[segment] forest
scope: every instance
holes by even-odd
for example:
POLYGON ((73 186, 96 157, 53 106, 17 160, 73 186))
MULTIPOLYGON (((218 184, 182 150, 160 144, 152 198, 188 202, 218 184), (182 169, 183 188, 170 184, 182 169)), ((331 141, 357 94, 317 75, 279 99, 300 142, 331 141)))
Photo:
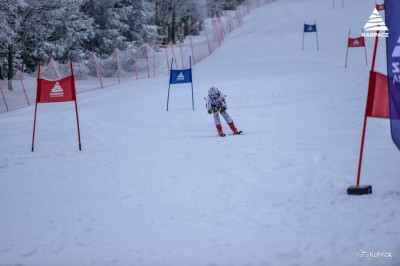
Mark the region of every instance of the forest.
POLYGON ((203 22, 206 17, 217 17, 225 10, 232 10, 242 4, 245 0, 2 0, 0 7, 0 79, 12 79, 17 69, 27 72, 33 71, 39 62, 48 62, 51 58, 63 62, 70 60, 77 62, 85 60, 94 52, 101 57, 107 57, 117 48, 122 50, 131 45, 138 46, 145 43, 157 48, 171 41, 175 43, 181 41, 188 35, 198 35, 203 26, 203 22))

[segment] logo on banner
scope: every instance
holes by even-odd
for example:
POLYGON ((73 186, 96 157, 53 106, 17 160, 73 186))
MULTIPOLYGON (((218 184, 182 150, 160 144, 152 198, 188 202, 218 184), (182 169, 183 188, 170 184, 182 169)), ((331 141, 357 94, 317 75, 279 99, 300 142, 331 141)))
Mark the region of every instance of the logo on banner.
POLYGON ((394 84, 400 83, 400 44, 400 35, 399 38, 395 47, 392 53, 392 57, 394 62, 392 62, 393 83, 394 84))
POLYGON ((308 31, 313 31, 313 27, 311 26, 309 26, 308 29, 308 31))
POLYGON ((50 97, 54 98, 55 97, 64 97, 64 92, 60 85, 59 86, 58 80, 55 84, 55 86, 51 89, 50 93, 50 97))
POLYGON ((359 46, 360 44, 361 43, 357 40, 359 39, 355 39, 353 42, 353 46, 359 46))
POLYGON ((370 17, 367 23, 365 24, 364 29, 366 31, 372 31, 374 32, 370 32, 362 33, 362 37, 389 37, 387 32, 382 32, 384 31, 388 31, 388 29, 385 24, 385 23, 376 8, 375 8, 370 17), (379 30, 380 32, 378 33, 375 32, 379 30))
POLYGON ((182 72, 177 76, 176 81, 184 81, 185 79, 185 78, 182 72))

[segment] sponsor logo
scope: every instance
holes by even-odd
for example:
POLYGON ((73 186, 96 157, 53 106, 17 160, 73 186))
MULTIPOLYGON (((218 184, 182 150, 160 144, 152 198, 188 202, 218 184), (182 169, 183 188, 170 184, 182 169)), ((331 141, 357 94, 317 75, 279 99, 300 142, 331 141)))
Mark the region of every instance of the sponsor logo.
POLYGON ((388 33, 383 31, 388 31, 388 29, 385 24, 377 9, 375 8, 370 17, 367 23, 365 24, 364 29, 366 31, 372 31, 374 32, 370 32, 362 33, 362 37, 388 37, 388 33), (375 32, 379 30, 380 31, 379 33, 375 32))
POLYGON ((182 72, 177 76, 176 80, 179 81, 184 81, 185 79, 185 78, 182 72))
POLYGON ((60 85, 59 85, 58 81, 57 81, 52 89, 51 89, 50 93, 50 97, 54 98, 57 97, 64 97, 64 92, 60 85))
POLYGON ((400 83, 400 44, 400 35, 399 38, 395 47, 392 53, 392 59, 393 57, 392 66, 393 80, 393 84, 395 84, 400 83))
POLYGON ((352 44, 355 46, 359 46, 360 44, 361 43, 357 40, 359 39, 355 39, 352 44))

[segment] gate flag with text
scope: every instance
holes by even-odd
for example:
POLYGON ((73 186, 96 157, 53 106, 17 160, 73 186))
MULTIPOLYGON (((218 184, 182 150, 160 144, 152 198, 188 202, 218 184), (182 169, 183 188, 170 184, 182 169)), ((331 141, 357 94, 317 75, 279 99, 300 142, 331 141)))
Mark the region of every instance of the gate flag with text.
POLYGON ((48 103, 67 102, 72 101, 75 103, 75 107, 77 126, 78 134, 79 150, 81 150, 80 129, 79 125, 78 110, 76 96, 76 90, 73 71, 72 62, 70 62, 70 67, 71 75, 57 80, 46 80, 41 78, 41 65, 39 64, 38 72, 36 100, 34 118, 33 134, 32 141, 32 153, 34 150, 34 142, 35 138, 36 126, 37 108, 39 103, 48 103))
POLYGON ((74 83, 73 76, 69 76, 59 80, 53 81, 38 78, 38 84, 37 97, 36 99, 37 103, 50 103, 57 102, 76 101, 76 92, 74 83))
POLYGON ((167 112, 169 109, 169 104, 170 88, 171 84, 176 84, 191 83, 192 97, 192 108, 194 111, 194 102, 193 87, 192 72, 191 57, 189 57, 190 64, 190 68, 189 69, 185 69, 177 70, 172 69, 174 57, 171 61, 171 66, 169 83, 167 101, 167 112))
POLYGON ((400 0, 385 0, 385 22, 389 32, 389 36, 386 40, 387 64, 388 86, 390 113, 391 135, 396 146, 400 149, 400 26, 400 0))

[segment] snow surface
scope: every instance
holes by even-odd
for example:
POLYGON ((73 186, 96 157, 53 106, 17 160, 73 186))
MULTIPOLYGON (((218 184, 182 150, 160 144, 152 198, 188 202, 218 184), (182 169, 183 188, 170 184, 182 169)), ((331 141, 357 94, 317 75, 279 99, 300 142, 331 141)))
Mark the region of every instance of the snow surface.
MULTIPOLYGON (((35 151, 30 153, 34 107, 30 107, 0 114, 0 266, 56 266, 141 265, 145 266, 230 265, 262 266, 275 265, 400 265, 400 204, 399 151, 391 141, 389 120, 368 118, 361 184, 373 184, 373 194, 366 196, 346 196, 347 187, 355 184, 367 87, 369 67, 364 64, 363 51, 351 50, 349 68, 344 68, 348 28, 355 34, 363 27, 374 7, 374 0, 345 1, 345 8, 332 8, 332 1, 308 0, 280 0, 255 10, 245 18, 244 26, 231 33, 219 49, 194 67, 195 111, 191 110, 190 85, 176 85, 171 88, 170 111, 165 112, 168 80, 167 75, 148 80, 132 80, 100 90, 78 94, 83 150, 78 150, 76 126, 73 103, 39 105, 35 151), (211 85, 218 86, 227 95, 228 112, 245 135, 218 138, 211 116, 206 113, 203 98, 211 85), (320 51, 316 50, 314 34, 306 34, 305 51, 301 51, 303 22, 312 23, 315 19, 319 30, 320 51), (393 258, 361 258, 356 256, 362 252, 391 252, 393 258)), ((368 53, 371 62, 373 39, 367 39, 368 53)), ((384 53, 379 53, 378 68, 384 66, 384 53)), ((224 130, 228 133, 230 129, 223 123, 224 130)))

